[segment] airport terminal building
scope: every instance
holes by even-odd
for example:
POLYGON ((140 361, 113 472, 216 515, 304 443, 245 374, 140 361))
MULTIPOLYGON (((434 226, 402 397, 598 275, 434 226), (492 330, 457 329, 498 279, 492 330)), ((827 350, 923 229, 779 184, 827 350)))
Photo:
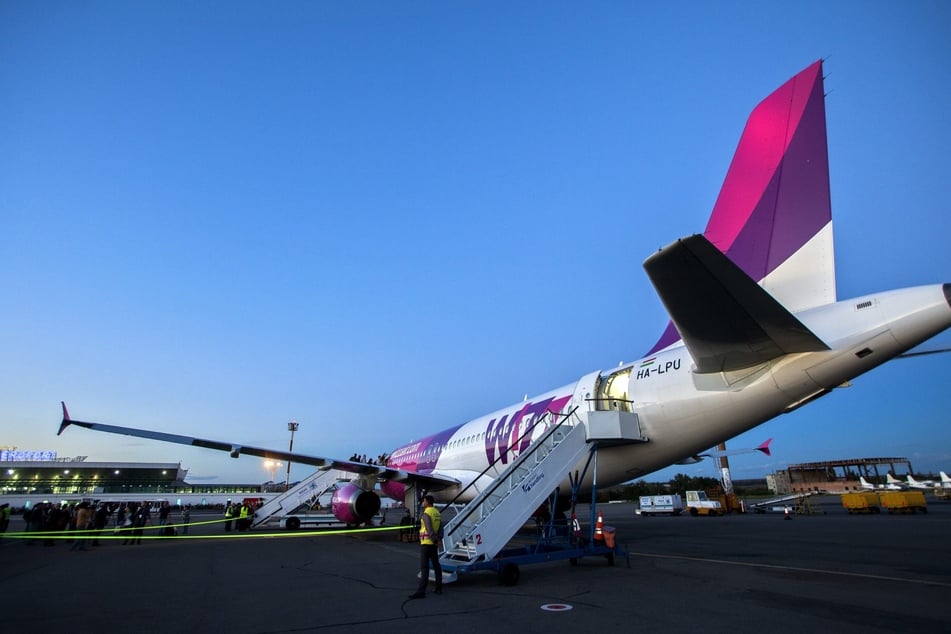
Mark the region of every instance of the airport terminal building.
POLYGON ((223 503, 229 499, 253 495, 267 497, 265 489, 271 488, 264 484, 191 484, 186 481, 187 471, 178 463, 89 462, 85 456, 70 458, 58 458, 51 452, 19 452, 3 451, 0 455, 0 501, 10 503, 15 509, 45 501, 57 502, 87 499, 132 500, 151 500, 166 499, 174 505, 191 504, 197 506, 211 506, 223 503))

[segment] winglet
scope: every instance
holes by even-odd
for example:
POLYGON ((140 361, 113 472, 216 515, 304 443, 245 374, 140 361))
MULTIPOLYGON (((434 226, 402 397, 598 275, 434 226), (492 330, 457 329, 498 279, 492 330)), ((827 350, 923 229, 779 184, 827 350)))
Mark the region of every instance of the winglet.
POLYGON ((763 453, 768 456, 772 455, 771 454, 769 446, 773 438, 769 438, 764 442, 754 449, 763 453))
POLYGON ((61 401, 63 412, 63 418, 61 424, 57 433, 57 435, 61 435, 64 430, 71 424, 71 420, 66 406, 64 401, 61 401))

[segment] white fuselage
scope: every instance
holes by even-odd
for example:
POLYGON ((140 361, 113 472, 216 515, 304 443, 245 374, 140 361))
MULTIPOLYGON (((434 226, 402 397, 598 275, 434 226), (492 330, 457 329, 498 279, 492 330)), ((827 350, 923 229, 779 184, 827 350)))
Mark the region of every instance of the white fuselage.
MULTIPOLYGON (((641 434, 648 442, 603 448, 598 453, 597 486, 607 486, 628 481, 685 459, 824 394, 839 385, 895 357, 951 326, 951 310, 941 284, 886 292, 815 308, 796 314, 800 321, 830 347, 827 351, 791 354, 740 371, 697 374, 687 348, 678 343, 649 357, 606 372, 593 372, 577 381, 393 451, 389 465, 437 473, 459 480, 462 484, 437 494, 446 502, 476 480, 459 501, 471 499, 525 447, 514 442, 528 429, 533 429, 531 436, 537 438, 553 419, 543 414, 549 410, 564 416, 576 408, 577 415, 595 408, 623 407, 636 414, 641 434), (506 460, 490 468, 490 460, 505 452, 506 460)), ((581 486, 590 486, 595 473, 589 470, 581 486)))

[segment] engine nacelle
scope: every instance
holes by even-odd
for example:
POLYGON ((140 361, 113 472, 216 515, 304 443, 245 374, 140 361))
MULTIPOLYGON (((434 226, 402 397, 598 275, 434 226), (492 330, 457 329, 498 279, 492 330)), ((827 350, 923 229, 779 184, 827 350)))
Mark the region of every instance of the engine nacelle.
POLYGON ((333 515, 340 521, 349 525, 356 525, 369 522, 379 511, 381 507, 381 501, 378 495, 372 491, 365 490, 353 483, 349 483, 338 488, 332 496, 331 505, 333 515))

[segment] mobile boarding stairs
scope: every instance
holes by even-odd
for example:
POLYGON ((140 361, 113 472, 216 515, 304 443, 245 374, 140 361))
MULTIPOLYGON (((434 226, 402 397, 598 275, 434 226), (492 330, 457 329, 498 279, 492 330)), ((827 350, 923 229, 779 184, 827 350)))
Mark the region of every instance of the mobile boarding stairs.
MULTIPOLYGON (((348 480, 352 477, 345 472, 325 467, 319 469, 293 487, 266 502, 255 511, 252 526, 256 528, 266 526, 296 512, 303 507, 309 508, 317 498, 335 488, 340 481, 348 480)), ((292 528, 297 526, 288 526, 292 528)))
POLYGON ((516 585, 519 577, 518 565, 568 558, 573 565, 583 556, 602 555, 613 565, 615 553, 627 557, 627 553, 613 545, 607 546, 603 540, 595 541, 596 510, 596 505, 592 502, 590 532, 586 540, 573 516, 578 489, 589 468, 593 464, 592 500, 596 500, 597 454, 599 446, 647 442, 640 432, 636 414, 620 410, 590 411, 578 416, 576 408, 566 415, 552 415, 554 423, 507 467, 492 483, 444 525, 440 559, 445 583, 456 581, 460 573, 487 570, 497 571, 504 585, 516 585), (539 531, 537 543, 525 547, 504 549, 517 532, 547 499, 551 507, 550 520, 539 531), (560 483, 566 479, 571 483, 572 522, 570 526, 555 509, 560 483), (580 476, 570 471, 583 462, 585 467, 580 476))

